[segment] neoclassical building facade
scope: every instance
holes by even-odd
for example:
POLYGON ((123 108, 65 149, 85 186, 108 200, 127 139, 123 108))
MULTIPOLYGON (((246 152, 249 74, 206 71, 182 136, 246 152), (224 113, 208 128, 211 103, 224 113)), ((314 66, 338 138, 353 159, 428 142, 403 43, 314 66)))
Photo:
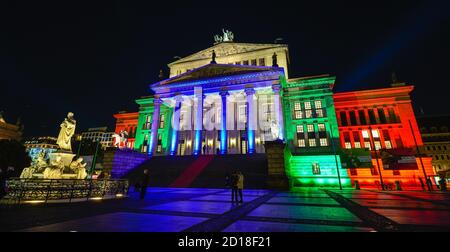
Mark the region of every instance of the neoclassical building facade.
POLYGON ((431 166, 431 158, 426 157, 416 158, 417 154, 404 154, 406 159, 413 157, 415 165, 407 167, 408 171, 393 171, 396 162, 402 158, 381 158, 381 150, 409 148, 412 152, 423 144, 413 111, 410 96, 413 86, 405 84, 385 89, 338 93, 333 92, 336 77, 327 75, 288 78, 289 57, 287 44, 262 44, 236 43, 232 41, 219 41, 212 47, 170 63, 170 77, 149 85, 150 94, 135 100, 139 107, 139 112, 115 114, 118 121, 116 132, 125 128, 133 130, 133 149, 150 156, 221 155, 239 154, 246 155, 265 153, 265 144, 274 141, 284 144, 285 171, 291 186, 338 186, 349 187, 358 184, 370 186, 381 186, 399 184, 406 186, 420 186, 420 179, 432 178, 435 174, 431 166), (372 135, 372 141, 368 141, 365 134, 369 131, 372 135))

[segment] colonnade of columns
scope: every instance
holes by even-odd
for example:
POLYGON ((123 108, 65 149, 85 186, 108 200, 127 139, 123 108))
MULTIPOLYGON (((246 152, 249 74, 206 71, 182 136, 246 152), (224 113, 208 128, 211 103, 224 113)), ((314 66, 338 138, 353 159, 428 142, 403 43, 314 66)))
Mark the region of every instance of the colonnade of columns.
MULTIPOLYGON (((246 95, 247 113, 246 123, 247 129, 247 153, 255 153, 255 134, 257 131, 257 97, 254 87, 248 87, 244 90, 246 95)), ((192 154, 199 155, 202 151, 203 109, 205 96, 201 87, 194 87, 194 97, 193 95, 195 113, 194 114, 194 139, 192 154)), ((227 99, 230 94, 225 88, 219 93, 221 100, 221 111, 220 134, 220 154, 227 154, 228 142, 227 117, 227 99)), ((169 155, 177 155, 178 136, 180 129, 180 116, 182 100, 181 96, 176 96, 172 124, 172 132, 169 147, 169 155)), ((272 85, 274 108, 274 112, 278 129, 278 139, 284 140, 284 124, 282 107, 280 93, 280 84, 272 85)), ((158 129, 162 100, 159 98, 154 98, 154 104, 153 119, 151 129, 149 155, 155 154, 158 138, 158 129)), ((233 110, 231 113, 235 113, 233 110)))

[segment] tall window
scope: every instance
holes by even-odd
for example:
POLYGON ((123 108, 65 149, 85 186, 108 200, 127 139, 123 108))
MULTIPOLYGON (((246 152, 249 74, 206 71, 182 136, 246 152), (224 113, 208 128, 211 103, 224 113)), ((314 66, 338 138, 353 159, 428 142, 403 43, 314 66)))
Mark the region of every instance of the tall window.
POLYGON ((340 113, 341 123, 342 126, 348 126, 348 124, 347 120, 346 113, 345 111, 341 111, 340 113))
POLYGON ((305 147, 306 146, 305 143, 305 139, 298 139, 298 146, 301 147, 305 147))
POLYGON ((322 101, 321 100, 317 100, 313 103, 315 103, 315 108, 317 109, 321 109, 322 107, 322 101))
POLYGON ((375 114, 373 110, 374 109, 369 109, 368 111, 370 123, 373 124, 377 124, 375 114))
POLYGON ((357 123, 355 111, 351 111, 349 112, 350 120, 350 125, 357 125, 357 123))
POLYGON ((265 66, 265 58, 260 58, 259 61, 259 66, 265 66))
POLYGON ((326 130, 325 125, 326 124, 320 123, 318 125, 319 141, 320 146, 328 146, 328 142, 326 130))
POLYGON ((328 143, 327 138, 320 138, 320 146, 328 146, 328 143))
POLYGON ((312 147, 316 147, 316 139, 315 138, 313 139, 309 139, 309 146, 312 147))
POLYGON ((243 65, 249 65, 249 61, 248 60, 244 60, 243 63, 243 65))
POLYGON ((295 102, 294 105, 294 119, 302 119, 303 117, 303 111, 301 109, 301 103, 299 102, 295 102))
POLYGON ((378 108, 378 111, 380 122, 384 124, 385 123, 387 123, 387 119, 385 115, 384 110, 383 108, 378 108))
POLYGON ((394 108, 390 108, 388 109, 389 115, 389 121, 392 123, 397 123, 400 121, 396 118, 398 117, 396 116, 394 108))
POLYGON ((240 105, 238 111, 239 115, 238 113, 238 119, 240 123, 246 123, 247 121, 246 104, 244 105, 240 105))
POLYGON ((158 134, 157 149, 156 151, 159 153, 163 152, 162 151, 162 134, 158 134))
POLYGON ((371 147, 369 135, 369 131, 367 130, 362 130, 362 133, 364 141, 364 148, 369 148, 367 149, 371 150, 371 147))
POLYGON ((305 147, 306 145, 305 141, 304 126, 301 124, 296 126, 297 136, 297 140, 299 148, 300 147, 305 147))
POLYGON ((353 135, 354 143, 354 147, 357 148, 361 148, 360 139, 359 133, 357 131, 353 131, 352 133, 353 135))
POLYGON ((144 129, 147 130, 151 128, 151 117, 150 115, 146 115, 145 123, 144 125, 144 129))
POLYGON ((252 59, 251 61, 251 65, 256 66, 257 64, 257 60, 256 59, 252 59))
POLYGON ((367 123, 365 115, 364 110, 359 110, 358 113, 361 125, 367 125, 367 123))
POLYGON ((312 111, 311 102, 307 101, 308 102, 304 102, 305 112, 305 117, 307 118, 311 118, 312 116, 312 111))
POLYGON ((324 114, 322 106, 322 102, 321 100, 318 100, 314 101, 314 102, 316 117, 324 117, 324 114))
POLYGON ((326 130, 325 128, 325 124, 321 123, 319 124, 318 125, 318 131, 321 132, 325 132, 326 130))
POLYGON ((162 114, 161 113, 160 118, 159 128, 164 128, 165 126, 165 116, 166 115, 162 114))

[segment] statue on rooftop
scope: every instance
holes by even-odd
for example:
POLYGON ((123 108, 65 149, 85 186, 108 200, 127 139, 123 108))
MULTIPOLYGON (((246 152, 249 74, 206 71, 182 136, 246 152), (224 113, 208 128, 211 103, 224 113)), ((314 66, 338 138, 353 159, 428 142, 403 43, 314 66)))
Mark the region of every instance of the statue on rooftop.
POLYGON ((211 64, 216 64, 216 59, 215 61, 216 57, 216 54, 214 50, 212 52, 212 57, 211 64))
POLYGON ((277 55, 275 52, 272 56, 272 66, 274 67, 278 67, 277 60, 277 55))
POLYGON ((223 35, 223 39, 224 43, 226 41, 233 41, 234 37, 234 35, 231 31, 222 29, 223 35))

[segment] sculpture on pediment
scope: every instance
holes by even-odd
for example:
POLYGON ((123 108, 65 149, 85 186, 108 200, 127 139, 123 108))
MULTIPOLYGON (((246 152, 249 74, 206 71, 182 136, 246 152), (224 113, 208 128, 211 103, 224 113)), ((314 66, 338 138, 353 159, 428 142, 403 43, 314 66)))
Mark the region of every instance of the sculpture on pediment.
POLYGON ((216 35, 214 36, 215 44, 223 42, 232 42, 234 39, 234 35, 231 31, 222 29, 223 35, 223 36, 216 35))
POLYGON ((62 151, 70 151, 71 153, 71 139, 75 132, 76 122, 76 121, 73 116, 75 115, 71 112, 69 112, 67 116, 61 124, 60 126, 61 128, 60 132, 58 136, 57 143, 62 151))
POLYGON ((222 36, 216 35, 214 35, 214 39, 215 43, 219 43, 223 42, 223 40, 222 36))

